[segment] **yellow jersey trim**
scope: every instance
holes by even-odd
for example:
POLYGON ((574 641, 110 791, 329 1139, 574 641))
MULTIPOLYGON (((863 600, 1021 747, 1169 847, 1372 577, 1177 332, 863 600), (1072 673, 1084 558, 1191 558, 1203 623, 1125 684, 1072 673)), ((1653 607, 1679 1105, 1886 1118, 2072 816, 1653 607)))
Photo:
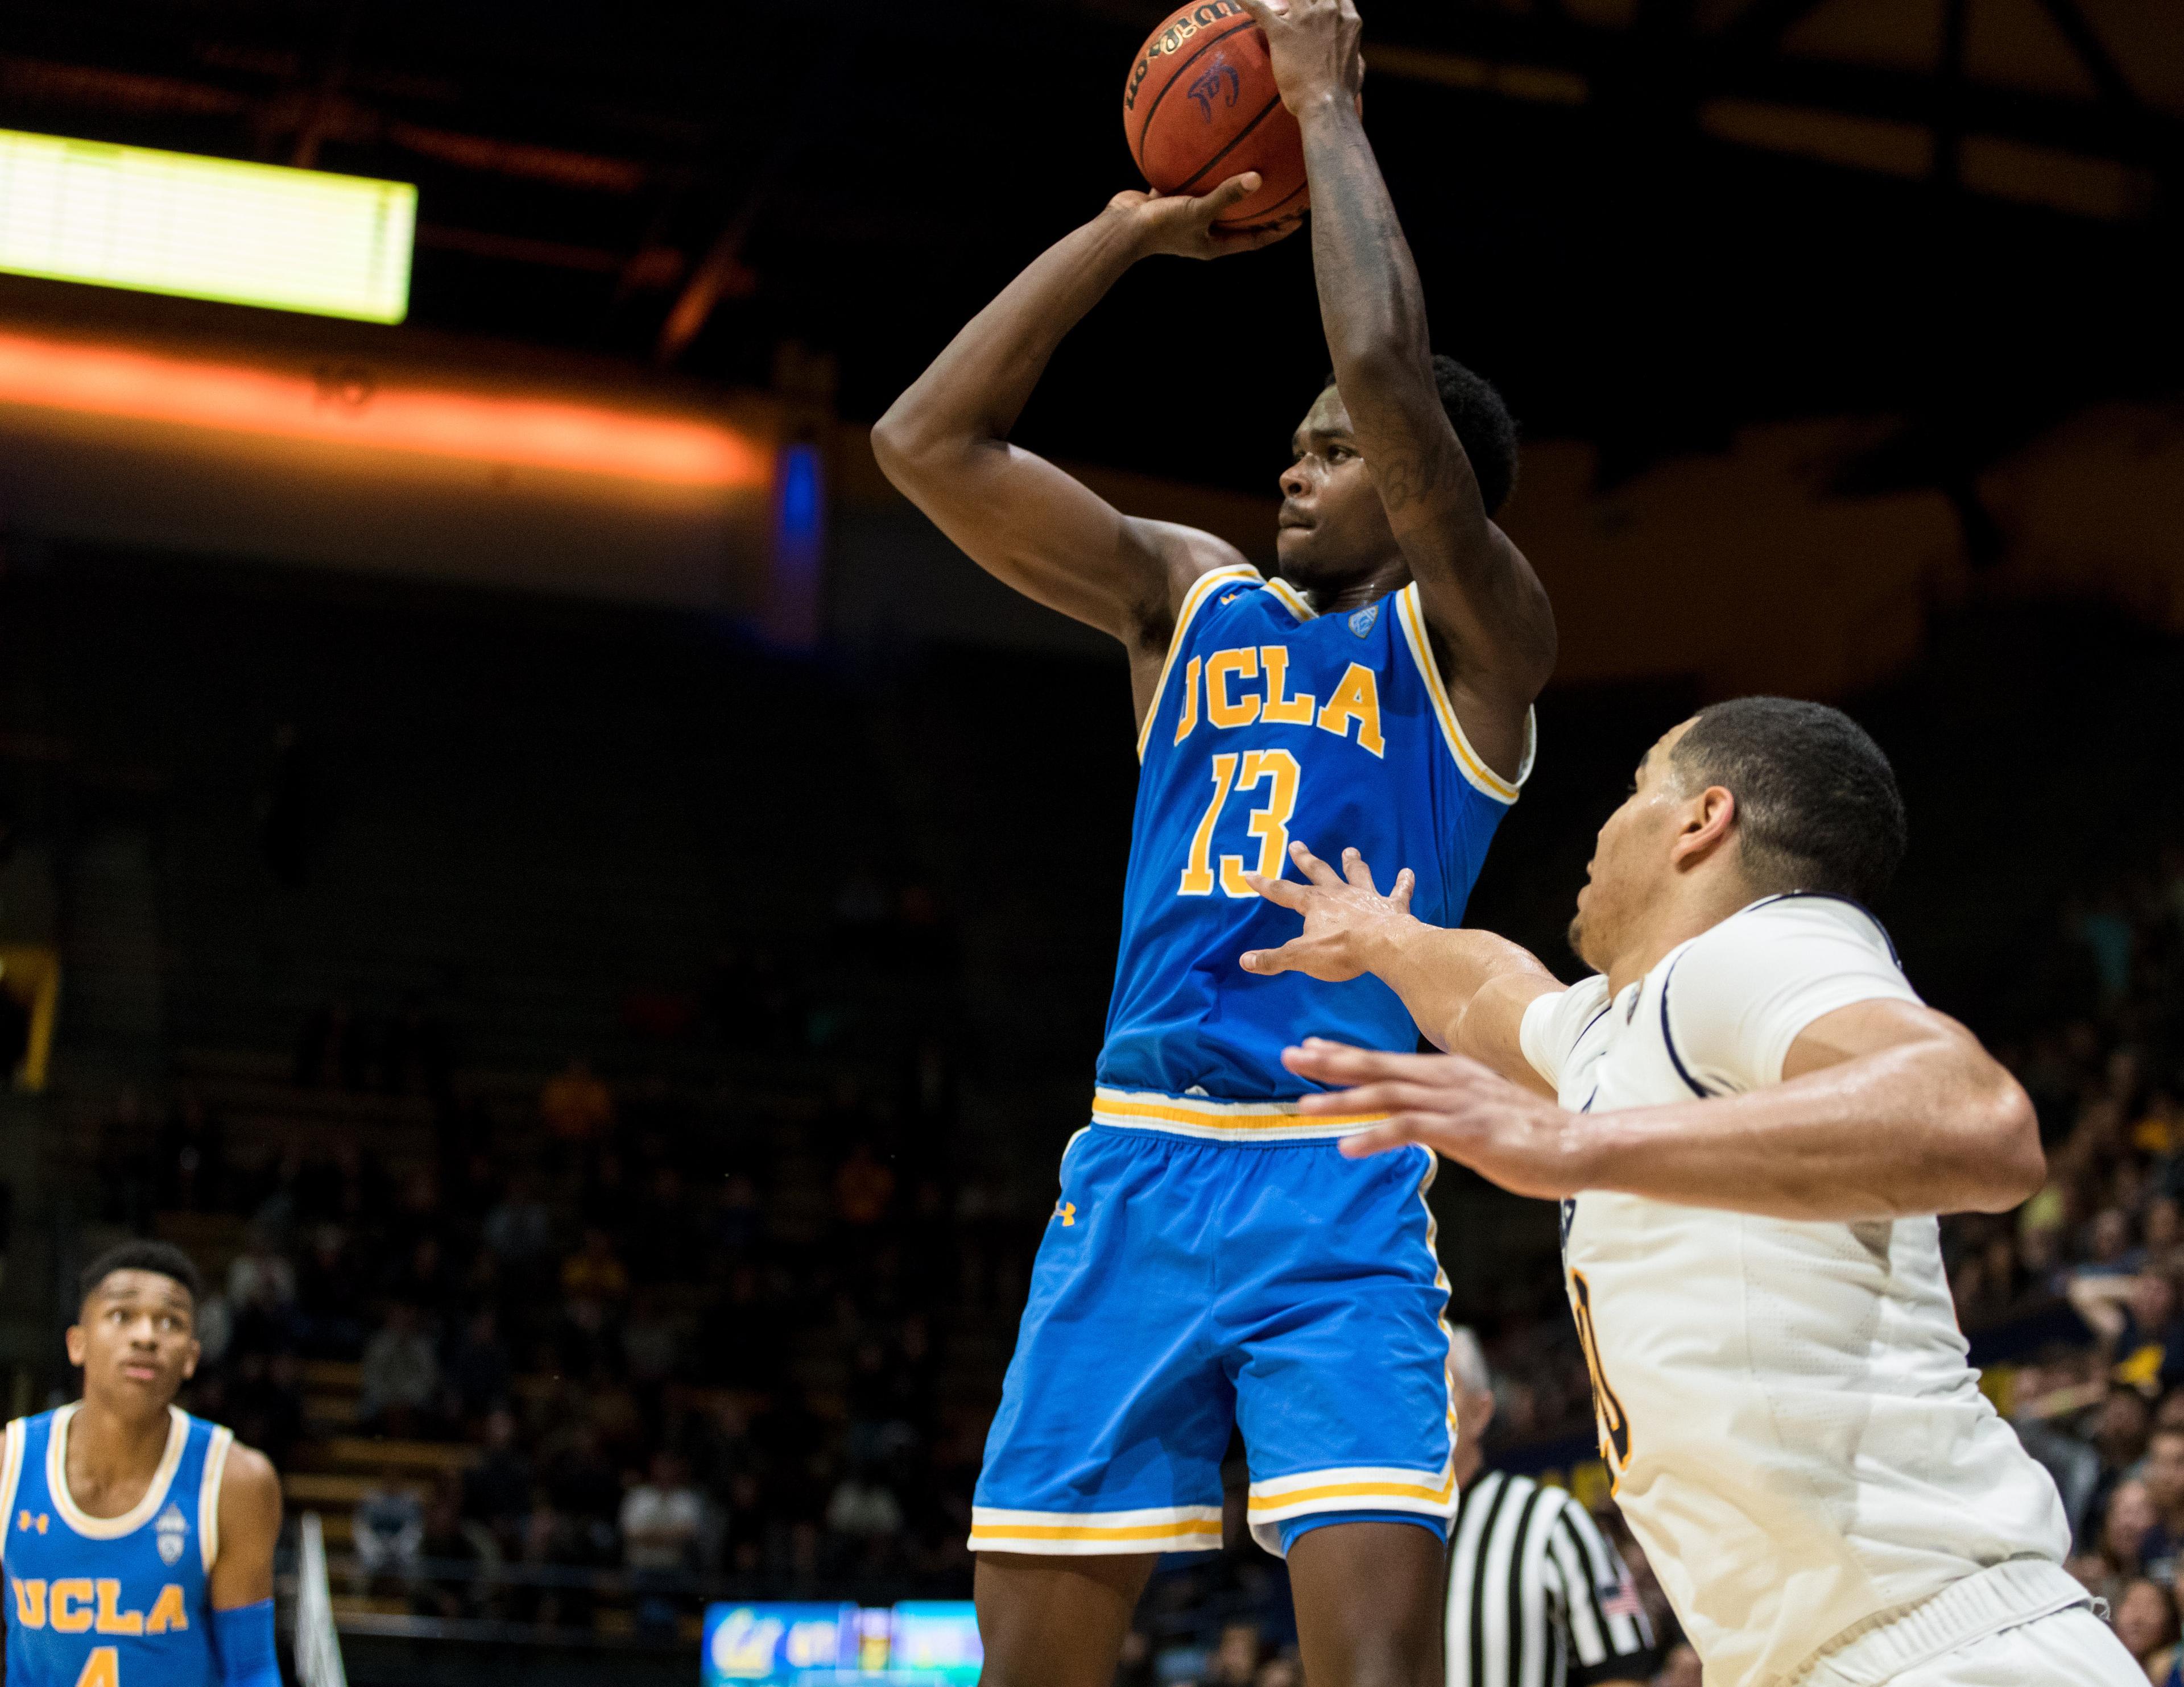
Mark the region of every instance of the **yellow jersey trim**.
POLYGON ((1168 680, 1193 621, 1206 600, 1219 585, 1233 582, 1262 582, 1258 570, 1248 564, 1227 565, 1208 571, 1194 582, 1179 609, 1163 667, 1139 732, 1137 753, 1142 763, 1148 747, 1152 722, 1157 717, 1168 680))
POLYGON ((1208 1099, 1122 1091, 1101 1086, 1096 1089, 1091 1116, 1095 1122, 1121 1127, 1158 1130, 1202 1138, 1272 1139, 1316 1139, 1348 1135, 1384 1121, 1385 1112, 1303 1116, 1295 1102, 1225 1102, 1208 1099))
POLYGON ((1519 796, 1522 783, 1530 772, 1535 741, 1535 721, 1531 711, 1527 711, 1526 748, 1517 782, 1513 783, 1496 773, 1474 751, 1463 732, 1435 661, 1415 581, 1393 596, 1408 646, 1424 679, 1447 744, 1468 781, 1483 793, 1504 805, 1513 805, 1519 796))
POLYGON ((1266 580, 1264 587, 1273 593, 1302 621, 1317 618, 1318 613, 1304 597, 1285 581, 1277 577, 1266 580))

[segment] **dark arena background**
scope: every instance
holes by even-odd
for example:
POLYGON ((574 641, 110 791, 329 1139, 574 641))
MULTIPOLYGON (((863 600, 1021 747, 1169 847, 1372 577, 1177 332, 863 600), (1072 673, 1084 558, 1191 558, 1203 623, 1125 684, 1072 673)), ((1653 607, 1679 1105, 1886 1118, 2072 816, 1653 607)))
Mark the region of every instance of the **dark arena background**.
MULTIPOLYGON (((1127 671, 1111 644, 983 576, 880 477, 869 426, 952 333, 1039 250, 1135 181, 1116 111, 1133 50, 1162 8, 1137 0, 716 4, 20 0, 0 15, 0 1379, 14 1416, 73 1397, 60 1337, 84 1262, 132 1233, 181 1243, 206 1272, 205 1361, 184 1402, 273 1456, 287 1495, 280 1620, 313 1585, 300 1520, 315 1515, 348 1682, 972 1681, 969 1499, 1066 1139, 1084 1122, 1113 960, 1135 775, 1127 671), (414 245, 367 305, 309 303, 311 256, 239 221, 198 254, 228 279, 103 284, 138 190, 129 148, 414 186, 414 245)), ((1500 385, 1525 436, 1509 527, 1549 586, 1563 634, 1535 780, 1501 832, 1469 915, 1576 973, 1561 935, 1596 828, 1655 736, 1706 700, 1762 690, 1840 703, 1898 767, 1914 842, 1885 916, 1923 994, 1978 1030, 2036 1097, 2052 1182, 2014 1216, 1944 1222, 1959 1316, 1989 1394, 2062 1478, 2088 1585, 2165 1606, 2184 1495, 2156 1488, 2159 1527, 2108 1524, 2155 1424, 2184 1414, 2184 403, 2179 314, 2184 33, 2166 0, 1365 0, 1368 124, 1424 276, 1435 341, 1500 385), (2075 1287, 2143 1277, 2127 1339, 2075 1287)), ((1063 346, 1017 434, 1132 510, 1206 526, 1268 564, 1288 437, 1327 370, 1306 241, 1212 264, 1142 264, 1063 346)), ((1568 1484, 1618 1539, 1546 1208, 1449 1169, 1433 1193, 1454 1316, 1477 1329, 1498 1381, 1488 1462, 1568 1484)), ((1124 1653, 1129 1687, 1297 1687, 1286 1579, 1240 1530, 1240 1491, 1223 1554, 1166 1561, 1124 1653)))

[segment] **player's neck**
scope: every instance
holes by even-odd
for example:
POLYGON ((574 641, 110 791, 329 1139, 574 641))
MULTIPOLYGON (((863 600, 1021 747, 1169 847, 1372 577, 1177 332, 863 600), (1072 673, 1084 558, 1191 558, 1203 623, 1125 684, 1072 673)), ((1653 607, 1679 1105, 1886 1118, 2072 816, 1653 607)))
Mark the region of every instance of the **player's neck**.
POLYGON ((1657 899, 1643 911, 1606 968, 1611 997, 1647 974, 1673 950, 1721 922, 1753 899, 1748 886, 1728 875, 1719 873, 1677 880, 1669 893, 1657 899))
POLYGON ((1351 580, 1309 583, 1293 582, 1319 615, 1345 615, 1407 586, 1412 577, 1407 564, 1400 555, 1383 561, 1368 572, 1351 580))
POLYGON ((67 1451, 69 1466, 102 1489, 140 1476, 146 1481, 157 1468, 164 1452, 171 1426, 170 1412, 164 1406, 151 1415, 124 1414, 88 1394, 68 1425, 67 1451))

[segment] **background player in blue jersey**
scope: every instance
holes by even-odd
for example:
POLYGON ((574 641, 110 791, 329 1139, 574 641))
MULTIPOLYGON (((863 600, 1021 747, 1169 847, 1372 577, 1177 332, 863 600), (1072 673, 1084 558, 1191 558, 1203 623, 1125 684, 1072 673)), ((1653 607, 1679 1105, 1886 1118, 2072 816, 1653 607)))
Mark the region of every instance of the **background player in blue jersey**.
POLYGON ((106 1253, 83 1273, 79 1322, 65 1333, 70 1359, 84 1372, 81 1400, 8 1425, 0 1449, 0 1570, 5 1573, 6 1679, 10 1687, 276 1687, 272 1562, 282 1512, 278 1477, 263 1454, 234 1444, 231 1432, 181 1411, 172 1402, 198 1361, 193 1322, 200 1282, 189 1257, 167 1244, 133 1241, 106 1253))
POLYGON ((1290 229, 1223 237, 1212 225, 1256 183, 1245 176, 1195 200, 1126 193, 1039 259, 966 328, 875 428, 874 448, 887 474, 980 565, 1034 599, 1115 635, 1129 654, 1143 765, 1126 891, 1123 938, 1091 1123, 1071 1144, 974 1503, 972 1544, 988 1680, 1002 1687, 1107 1687, 1133 1606, 1157 1553, 1220 1545, 1222 1456, 1240 1426, 1251 1458, 1250 1523, 1258 1539, 1289 1556, 1307 1677, 1318 1687, 1438 1683, 1444 1532, 1455 1503, 1441 1280, 1424 1198, 1429 1154, 1350 1162, 1330 1139, 1366 1122, 1302 1117, 1279 1049, 1308 1033, 1407 1051, 1417 1033, 1394 994, 1369 979, 1335 988, 1241 970, 1235 957, 1288 935, 1245 876, 1282 874, 1293 829, 1418 865, 1415 899, 1453 921, 1530 759, 1529 704, 1553 665, 1553 621, 1533 571, 1490 519, 1514 476, 1514 430, 1490 387, 1429 351, 1418 276, 1359 118, 1359 20, 1350 0, 1243 1, 1268 32, 1284 97, 1305 132, 1319 303, 1335 376, 1295 430, 1271 581, 1211 534, 1128 516, 1006 437, 1059 341, 1134 263, 1159 253, 1208 259, 1267 244, 1290 229))

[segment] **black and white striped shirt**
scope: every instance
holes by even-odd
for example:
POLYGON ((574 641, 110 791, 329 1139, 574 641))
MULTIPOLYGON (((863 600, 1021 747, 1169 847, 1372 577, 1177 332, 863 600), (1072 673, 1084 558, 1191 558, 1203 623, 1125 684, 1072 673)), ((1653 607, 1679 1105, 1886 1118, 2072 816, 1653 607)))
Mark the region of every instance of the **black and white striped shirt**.
POLYGON ((1448 1687, 1563 1687, 1606 1681, 1650 1679, 1653 1666, 1653 1639, 1628 1569, 1583 1507, 1565 1491, 1518 1476, 1488 1471, 1463 1489, 1452 1539, 1446 1635, 1448 1687))

